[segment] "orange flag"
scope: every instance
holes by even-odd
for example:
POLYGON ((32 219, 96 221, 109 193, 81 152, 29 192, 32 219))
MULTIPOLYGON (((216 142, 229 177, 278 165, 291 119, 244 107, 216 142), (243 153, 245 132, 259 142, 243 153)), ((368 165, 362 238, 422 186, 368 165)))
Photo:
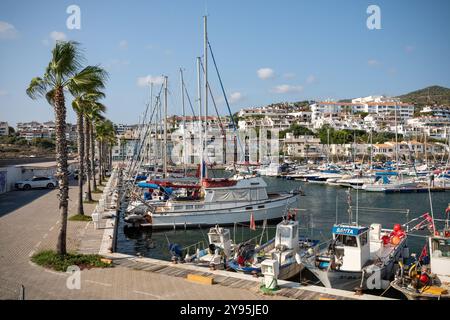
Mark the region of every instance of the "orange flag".
POLYGON ((256 226, 254 218, 253 213, 251 213, 250 222, 250 229, 252 230, 256 230, 256 226))

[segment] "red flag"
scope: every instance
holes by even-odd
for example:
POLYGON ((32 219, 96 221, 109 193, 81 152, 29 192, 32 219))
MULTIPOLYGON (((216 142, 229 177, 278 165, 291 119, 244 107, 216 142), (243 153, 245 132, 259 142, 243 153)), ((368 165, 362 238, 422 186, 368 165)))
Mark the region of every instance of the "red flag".
POLYGON ((250 229, 252 230, 256 230, 256 226, 254 218, 253 213, 251 213, 250 222, 250 229))
POLYGON ((425 257, 428 256, 427 248, 427 244, 426 243, 422 250, 421 254, 419 258, 419 260, 421 260, 425 257))

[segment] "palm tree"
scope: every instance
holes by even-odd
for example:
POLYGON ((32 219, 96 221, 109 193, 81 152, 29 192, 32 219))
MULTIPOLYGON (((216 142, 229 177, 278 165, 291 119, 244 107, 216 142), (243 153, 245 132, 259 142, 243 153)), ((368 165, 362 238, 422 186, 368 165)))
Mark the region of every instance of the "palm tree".
POLYGON ((98 102, 98 99, 94 99, 89 105, 86 109, 85 115, 86 123, 85 133, 86 149, 86 155, 85 159, 86 163, 86 167, 88 175, 88 200, 92 201, 90 180, 93 179, 93 189, 96 190, 97 188, 97 182, 95 178, 95 141, 94 136, 95 122, 104 119, 102 113, 106 111, 106 107, 102 103, 98 102))
POLYGON ((88 66, 81 69, 83 58, 77 43, 71 41, 67 42, 61 41, 56 43, 52 51, 52 56, 43 76, 33 78, 26 92, 30 98, 35 99, 41 97, 45 97, 49 104, 53 106, 55 115, 56 147, 57 176, 59 188, 59 209, 61 218, 61 222, 56 249, 58 254, 63 255, 67 253, 66 246, 67 222, 69 189, 68 182, 68 167, 67 158, 68 154, 66 136, 66 121, 65 90, 70 92, 74 96, 96 87, 101 87, 107 75, 101 68, 94 66, 88 66))
POLYGON ((98 143, 99 149, 99 170, 100 174, 99 178, 101 182, 104 178, 105 166, 105 162, 110 163, 111 161, 111 155, 110 151, 112 150, 112 146, 115 142, 115 133, 113 123, 109 120, 104 120, 96 122, 96 135, 98 143), (108 153, 110 158, 108 162, 104 160, 106 160, 108 153))
POLYGON ((105 96, 102 92, 94 90, 95 91, 84 92, 77 96, 72 102, 72 106, 77 116, 77 130, 78 138, 79 172, 79 179, 78 184, 79 188, 78 201, 78 215, 84 215, 83 198, 83 185, 85 181, 85 148, 84 121, 85 123, 84 115, 90 104, 94 101, 105 96))

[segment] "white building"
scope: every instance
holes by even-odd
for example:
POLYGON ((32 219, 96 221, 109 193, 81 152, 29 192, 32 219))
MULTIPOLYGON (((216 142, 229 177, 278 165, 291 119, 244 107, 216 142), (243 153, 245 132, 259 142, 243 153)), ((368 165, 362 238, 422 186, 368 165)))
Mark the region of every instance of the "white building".
POLYGON ((9 127, 8 122, 0 122, 0 136, 5 136, 9 135, 9 127))
POLYGON ((318 158, 322 156, 322 146, 320 142, 320 139, 313 136, 307 135, 295 136, 291 133, 287 133, 283 145, 283 151, 289 156, 296 158, 318 158))
POLYGON ((434 117, 450 119, 450 107, 438 106, 426 106, 419 112, 422 114, 430 114, 434 117))
POLYGON ((312 117, 312 122, 322 117, 325 117, 330 114, 337 113, 353 113, 353 114, 362 112, 371 114, 388 115, 393 115, 397 117, 399 121, 408 119, 414 116, 414 105, 400 102, 398 99, 381 96, 371 96, 367 97, 353 99, 351 103, 343 102, 327 101, 317 102, 311 105, 312 117))

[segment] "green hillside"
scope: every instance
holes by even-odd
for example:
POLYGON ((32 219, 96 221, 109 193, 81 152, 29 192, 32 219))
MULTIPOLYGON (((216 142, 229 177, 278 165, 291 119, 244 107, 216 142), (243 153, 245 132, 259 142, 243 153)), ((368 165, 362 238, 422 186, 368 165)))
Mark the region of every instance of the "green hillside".
POLYGON ((426 88, 418 90, 399 96, 402 102, 412 103, 418 106, 431 105, 435 104, 442 105, 450 106, 450 89, 445 87, 437 86, 431 86, 426 88))

